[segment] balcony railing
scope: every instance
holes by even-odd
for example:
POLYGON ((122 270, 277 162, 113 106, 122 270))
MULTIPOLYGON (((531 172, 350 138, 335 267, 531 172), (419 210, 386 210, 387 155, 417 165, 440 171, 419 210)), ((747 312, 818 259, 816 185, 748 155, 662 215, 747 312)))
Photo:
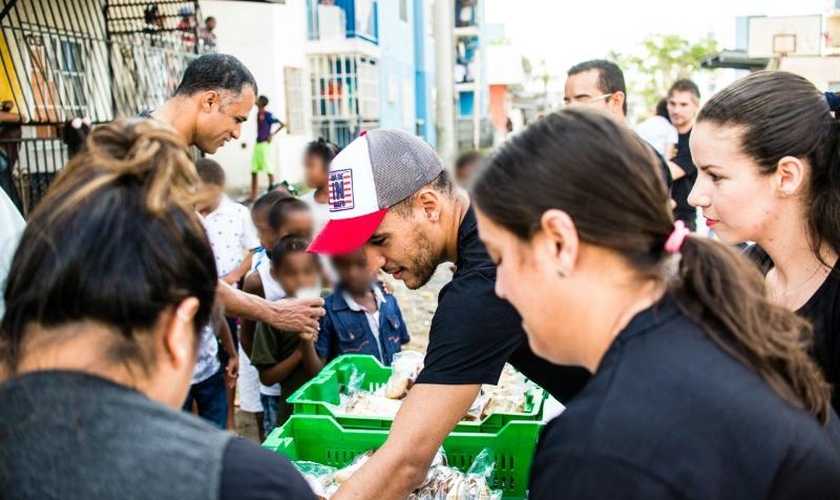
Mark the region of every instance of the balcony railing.
POLYGON ((377 21, 378 7, 376 0, 338 0, 334 2, 321 0, 309 0, 309 39, 313 41, 321 41, 351 39, 356 38, 365 40, 378 45, 378 25, 377 21))

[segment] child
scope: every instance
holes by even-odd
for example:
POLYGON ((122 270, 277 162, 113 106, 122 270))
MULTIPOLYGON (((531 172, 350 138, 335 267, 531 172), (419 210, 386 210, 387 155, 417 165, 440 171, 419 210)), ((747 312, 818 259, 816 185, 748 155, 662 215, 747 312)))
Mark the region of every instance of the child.
POLYGON ((350 254, 333 258, 332 262, 337 272, 339 281, 333 293, 325 299, 326 315, 320 319, 320 331, 316 342, 304 341, 304 365, 313 377, 327 362, 342 354, 371 354, 388 367, 394 356, 410 339, 395 296, 384 294, 374 276, 369 270, 364 250, 358 250, 350 254))
MULTIPOLYGON (((233 201, 224 193, 225 183, 225 173, 221 166, 213 160, 206 158, 196 160, 196 169, 201 179, 197 209, 202 217, 215 258, 218 275, 229 284, 237 286, 250 268, 253 251, 259 247, 259 242, 247 208, 233 201)), ((238 359, 236 318, 227 318, 227 327, 232 337, 234 348, 232 352, 222 351, 220 358, 223 363, 228 363, 228 355, 238 359)), ((227 407, 227 426, 234 429, 235 380, 228 380, 227 407)))
POLYGON ((299 198, 310 206, 315 219, 315 233, 319 232, 329 220, 329 203, 328 180, 329 164, 340 150, 338 146, 320 137, 317 141, 310 142, 307 146, 304 155, 305 179, 307 186, 314 189, 299 198))
POLYGON ((263 173, 268 175, 269 187, 274 186, 274 164, 273 153, 271 143, 272 138, 284 128, 284 123, 273 116, 270 112, 265 109, 268 103, 268 97, 261 95, 257 100, 258 113, 257 114, 257 134, 252 163, 252 174, 251 197, 252 202, 256 201, 257 197, 258 183, 258 175, 263 173), (271 130, 274 124, 280 125, 275 129, 271 130))
POLYGON ((228 397, 226 389, 230 389, 232 381, 238 377, 238 360, 231 333, 220 309, 214 312, 212 320, 202 329, 196 364, 189 392, 183 406, 184 411, 190 412, 195 402, 199 416, 211 422, 222 429, 231 428, 228 416, 228 397), (224 374, 218 356, 218 344, 221 340, 225 351, 228 355, 224 374))
MULTIPOLYGON (((276 425, 282 425, 291 415, 291 406, 284 400, 307 381, 309 377, 301 364, 303 353, 302 347, 304 343, 296 332, 287 332, 278 330, 263 323, 258 323, 251 354, 251 361, 258 370, 261 382, 266 385, 281 384, 284 396, 281 401, 280 396, 261 396, 266 406, 264 421, 266 435, 276 425)), ((271 275, 279 284, 289 297, 297 297, 303 290, 310 294, 313 290, 320 291, 321 270, 318 256, 306 252, 310 239, 292 235, 281 239, 276 243, 271 252, 271 275)))
MULTIPOLYGON (((255 255, 255 265, 253 270, 246 278, 243 290, 248 293, 254 294, 269 300, 277 300, 285 297, 286 293, 271 275, 271 263, 268 257, 270 250, 280 238, 293 234, 311 237, 312 219, 308 207, 302 202, 277 191, 272 191, 259 198, 252 208, 252 218, 257 230, 263 251, 255 255)), ((279 399, 281 388, 279 384, 263 384, 257 381, 261 412, 257 417, 261 442, 265 439, 265 429, 271 430, 273 426, 271 418, 266 420, 265 414, 272 413, 276 415, 276 403, 272 409, 268 404, 279 399)), ((243 351, 247 356, 251 356, 256 323, 248 320, 243 320, 241 328, 241 342, 243 351)))
POLYGON ((196 168, 202 181, 199 191, 199 202, 197 209, 204 219, 212 249, 216 258, 218 275, 230 285, 236 285, 245 275, 251 267, 252 253, 260 246, 256 231, 247 207, 233 201, 224 193, 225 183, 225 173, 221 166, 213 160, 206 158, 196 160, 196 168))

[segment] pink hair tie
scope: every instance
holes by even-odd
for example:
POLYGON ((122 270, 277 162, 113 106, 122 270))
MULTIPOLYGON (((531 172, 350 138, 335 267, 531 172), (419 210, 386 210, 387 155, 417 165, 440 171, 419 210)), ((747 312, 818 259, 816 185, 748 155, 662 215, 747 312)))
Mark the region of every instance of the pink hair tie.
POLYGON ((681 249, 686 237, 690 234, 690 230, 686 227, 684 222, 678 219, 674 224, 674 229, 670 234, 664 245, 664 250, 669 253, 675 254, 680 253, 681 249))

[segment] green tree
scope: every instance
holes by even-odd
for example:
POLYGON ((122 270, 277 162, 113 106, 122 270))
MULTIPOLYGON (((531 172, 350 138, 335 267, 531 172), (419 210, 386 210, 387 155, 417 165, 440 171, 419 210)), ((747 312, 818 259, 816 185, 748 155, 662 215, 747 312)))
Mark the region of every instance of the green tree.
POLYGON ((646 106, 652 109, 667 92, 673 82, 682 78, 690 78, 699 68, 702 60, 718 51, 718 43, 711 34, 693 43, 675 34, 657 34, 649 36, 642 41, 636 53, 626 54, 612 52, 609 57, 619 64, 628 76, 628 84, 634 93, 641 96, 646 106))

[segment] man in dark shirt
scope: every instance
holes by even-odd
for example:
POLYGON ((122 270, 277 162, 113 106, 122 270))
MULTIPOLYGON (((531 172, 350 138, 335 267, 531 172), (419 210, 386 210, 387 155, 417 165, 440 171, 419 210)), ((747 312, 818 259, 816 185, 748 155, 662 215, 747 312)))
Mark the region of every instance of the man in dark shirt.
POLYGON ((570 399, 590 378, 584 368, 555 366, 536 356, 530 349, 519 316, 511 305, 495 295, 496 270, 478 236, 476 220, 466 195, 455 187, 432 148, 421 140, 400 130, 378 129, 355 140, 331 162, 329 176, 330 220, 313 242, 310 251, 341 255, 364 245, 371 265, 385 270, 414 290, 425 285, 442 262, 455 262, 458 268, 451 282, 440 291, 438 308, 432 321, 425 366, 394 421, 387 442, 338 492, 333 500, 352 498, 402 499, 424 480, 429 465, 443 440, 466 413, 483 384, 496 384, 503 368, 508 361, 562 402, 570 399))
MULTIPOLYGON (((618 65, 610 61, 598 59, 583 62, 575 65, 568 70, 564 93, 564 101, 566 105, 583 105, 599 107, 621 120, 626 122, 627 105, 626 101, 627 93, 623 72, 618 65)), ((652 146, 651 149, 659 161, 663 179, 670 190, 673 182, 673 167, 652 146)))
POLYGON ((668 112, 672 123, 677 129, 679 134, 677 148, 675 157, 671 160, 674 183, 672 191, 672 197, 676 203, 675 218, 684 221, 687 227, 693 231, 696 231, 696 208, 688 204, 688 196, 697 178, 697 170, 692 160, 689 144, 690 135, 700 108, 699 104, 700 94, 698 86, 690 80, 683 79, 675 82, 669 90, 667 100, 668 112))

